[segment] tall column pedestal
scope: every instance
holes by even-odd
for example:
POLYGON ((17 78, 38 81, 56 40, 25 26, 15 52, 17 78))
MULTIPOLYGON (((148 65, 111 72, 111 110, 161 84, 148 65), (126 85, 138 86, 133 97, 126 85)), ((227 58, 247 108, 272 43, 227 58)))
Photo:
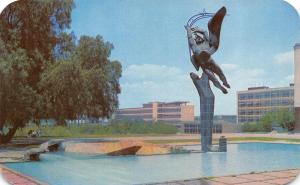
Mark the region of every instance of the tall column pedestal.
POLYGON ((197 90, 200 98, 200 122, 201 142, 201 147, 203 152, 207 152, 211 150, 212 140, 212 129, 213 125, 214 107, 214 102, 215 98, 213 93, 210 87, 209 82, 208 76, 204 73, 202 73, 202 77, 201 75, 200 79, 198 75, 194 73, 190 73, 190 75, 197 90))

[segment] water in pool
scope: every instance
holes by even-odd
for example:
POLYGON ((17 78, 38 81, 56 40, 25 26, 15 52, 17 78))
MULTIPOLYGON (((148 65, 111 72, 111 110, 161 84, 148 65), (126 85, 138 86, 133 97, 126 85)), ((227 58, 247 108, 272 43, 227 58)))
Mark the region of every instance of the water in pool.
MULTIPOLYGON (((232 144, 228 145, 228 153, 200 153, 169 155, 146 156, 140 157, 134 156, 124 157, 87 156, 64 154, 60 153, 42 154, 40 162, 20 163, 5 164, 10 168, 52 185, 119 185, 136 184, 195 178, 209 176, 216 176, 254 172, 288 169, 300 167, 300 145, 286 144, 248 143, 243 144, 232 144)), ((191 146, 189 148, 198 148, 201 146, 191 146)))

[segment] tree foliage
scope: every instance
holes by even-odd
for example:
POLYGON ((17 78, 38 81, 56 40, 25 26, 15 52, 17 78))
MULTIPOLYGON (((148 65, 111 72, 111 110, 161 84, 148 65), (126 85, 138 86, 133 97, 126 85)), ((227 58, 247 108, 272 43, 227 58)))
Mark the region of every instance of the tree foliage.
POLYGON ((6 47, 9 52, 21 48, 25 50, 27 56, 34 61, 34 62, 29 70, 28 76, 28 80, 31 86, 35 87, 38 82, 40 73, 41 73, 46 61, 53 61, 55 48, 63 44, 60 36, 64 35, 64 30, 70 27, 71 19, 71 12, 74 5, 72 0, 24 0, 20 1, 17 1, 9 5, 1 12, 0 19, 0 37, 4 42, 6 47))
POLYGON ((4 143, 9 141, 15 132, 17 128, 22 127, 31 119, 34 113, 36 106, 37 98, 36 92, 27 84, 26 79, 28 75, 27 71, 30 66, 31 60, 27 58, 24 50, 19 49, 15 51, 0 57, 0 143, 4 143))
POLYGON ((268 112, 263 116, 261 118, 259 122, 255 122, 245 123, 242 126, 242 131, 245 132, 268 132, 272 131, 272 128, 275 127, 282 126, 280 127, 285 128, 289 131, 293 131, 295 127, 295 123, 294 112, 284 108, 268 112))
POLYGON ((118 105, 118 100, 117 96, 120 92, 119 79, 121 76, 121 62, 108 60, 113 46, 110 42, 105 42, 101 36, 92 37, 86 36, 82 36, 77 43, 76 38, 73 32, 67 33, 65 30, 70 27, 71 19, 71 13, 74 6, 73 0, 24 0, 11 3, 0 15, 0 109, 0 143, 4 143, 9 141, 18 127, 23 127, 30 119, 37 122, 41 119, 46 119, 53 118, 60 124, 64 124, 65 120, 72 120, 82 115, 92 117, 110 117, 113 111, 118 105))
POLYGON ((260 124, 261 124, 265 131, 270 131, 272 130, 272 126, 281 126, 282 128, 286 128, 290 131, 294 129, 295 122, 294 113, 293 111, 288 111, 290 110, 286 109, 282 108, 284 109, 280 109, 273 111, 267 112, 260 120, 260 124))
POLYGON ((80 68, 74 63, 67 61, 60 61, 48 67, 46 71, 42 74, 39 86, 41 90, 41 94, 43 98, 44 108, 41 117, 46 118, 54 118, 60 124, 64 124, 65 119, 76 119, 79 114, 81 113, 85 106, 84 100, 86 95, 85 94, 85 89, 83 86, 85 80, 80 68))
POLYGON ((255 122, 249 122, 247 123, 243 123, 241 129, 242 127, 242 131, 245 132, 259 132, 263 131, 262 127, 259 123, 255 122))

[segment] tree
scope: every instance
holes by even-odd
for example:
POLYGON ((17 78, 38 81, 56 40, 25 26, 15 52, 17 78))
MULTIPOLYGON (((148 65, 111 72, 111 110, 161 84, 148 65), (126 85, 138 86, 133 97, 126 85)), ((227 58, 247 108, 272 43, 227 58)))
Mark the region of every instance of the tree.
POLYGON ((119 78, 121 77, 121 73, 122 71, 120 62, 116 61, 110 61, 109 58, 113 46, 110 42, 105 42, 101 36, 96 36, 95 38, 87 36, 82 36, 79 41, 79 43, 75 50, 74 58, 76 58, 77 62, 81 66, 85 76, 86 82, 84 87, 88 90, 88 96, 86 109, 84 113, 90 117, 110 117, 114 110, 118 105, 118 100, 117 96, 120 92, 119 78))
POLYGON ((262 131, 268 132, 272 131, 272 127, 274 123, 274 119, 273 119, 274 117, 273 112, 268 112, 260 119, 259 124, 261 125, 262 131))
POLYGON ((288 131, 290 131, 294 130, 295 125, 295 121, 294 112, 292 111, 287 110, 289 109, 281 109, 277 111, 276 116, 277 119, 280 126, 284 128, 288 129, 288 131))
POLYGON ((41 113, 43 118, 52 118, 56 120, 59 125, 64 125, 66 119, 76 119, 78 115, 82 113, 84 109, 86 104, 87 94, 86 90, 82 84, 85 84, 85 80, 80 68, 76 63, 68 61, 60 61, 48 67, 46 71, 42 74, 41 79, 39 85, 43 99, 44 106, 44 112, 41 113))
POLYGON ((101 36, 92 37, 86 36, 82 36, 77 45, 74 33, 68 33, 64 30, 70 27, 71 19, 71 12, 74 7, 73 0, 24 0, 11 3, 0 15, 0 144, 9 142, 17 129, 26 125, 30 120, 35 121, 46 118, 54 118, 58 124, 64 124, 66 119, 74 119, 80 115, 84 115, 94 117, 110 117, 113 111, 118 105, 118 100, 117 96, 120 92, 119 79, 121 76, 121 64, 117 61, 110 61, 109 58, 113 46, 110 42, 105 42, 101 36))
POLYGON ((19 127, 23 127, 32 117, 37 106, 37 95, 35 91, 28 85, 26 79, 28 75, 27 71, 32 61, 26 57, 25 50, 19 49, 13 52, 4 54, 0 57, 0 143, 6 143, 11 140, 16 131, 19 127))
POLYGON ((49 118, 54 118, 58 124, 64 124, 64 119, 72 120, 82 115, 90 117, 105 117, 109 118, 118 105, 118 98, 117 96, 120 92, 119 78, 121 77, 121 64, 117 61, 110 61, 109 58, 111 51, 113 47, 111 43, 105 41, 99 36, 94 37, 82 36, 79 41, 79 45, 73 45, 72 48, 68 54, 54 64, 49 65, 43 74, 39 85, 42 95, 46 100, 44 106, 45 113, 41 114, 49 118))
POLYGON ((60 38, 66 34, 63 34, 65 29, 70 27, 71 19, 71 12, 74 6, 73 0, 23 0, 21 1, 17 1, 9 5, 1 12, 0 19, 0 37, 4 42, 8 52, 14 51, 20 48, 25 50, 27 57, 34 61, 28 70, 28 81, 32 87, 36 89, 39 77, 44 68, 45 62, 53 62, 55 49, 59 47, 65 39, 60 38))
POLYGON ((294 125, 295 121, 294 114, 293 112, 288 110, 289 109, 282 108, 284 109, 280 109, 273 111, 267 112, 260 120, 260 124, 261 124, 265 131, 270 131, 272 130, 272 126, 282 126, 280 127, 286 128, 290 131, 294 129, 294 125))
POLYGON ((0 143, 7 143, 13 136, 17 128, 24 126, 30 119, 34 119, 40 115, 39 109, 41 97, 38 90, 38 84, 41 74, 48 63, 54 63, 55 57, 55 53, 59 53, 60 46, 67 40, 62 38, 65 28, 69 28, 71 21, 71 12, 74 5, 72 0, 23 0, 12 3, 3 10, 0 15, 0 48, 1 52, 0 57, 0 81, 1 85, 0 94, 0 118, 0 143))

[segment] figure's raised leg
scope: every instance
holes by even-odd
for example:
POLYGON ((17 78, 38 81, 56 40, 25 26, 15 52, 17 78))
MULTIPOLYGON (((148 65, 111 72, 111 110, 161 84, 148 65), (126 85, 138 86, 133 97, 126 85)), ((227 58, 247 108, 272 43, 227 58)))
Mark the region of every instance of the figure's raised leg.
POLYGON ((230 88, 230 85, 229 85, 225 76, 222 70, 216 62, 211 58, 210 59, 208 62, 209 62, 209 68, 212 72, 217 74, 225 87, 230 88))
POLYGON ((207 75, 210 81, 211 80, 213 82, 214 86, 218 88, 225 94, 229 93, 227 91, 220 83, 213 73, 213 72, 208 69, 204 69, 204 71, 207 75))

